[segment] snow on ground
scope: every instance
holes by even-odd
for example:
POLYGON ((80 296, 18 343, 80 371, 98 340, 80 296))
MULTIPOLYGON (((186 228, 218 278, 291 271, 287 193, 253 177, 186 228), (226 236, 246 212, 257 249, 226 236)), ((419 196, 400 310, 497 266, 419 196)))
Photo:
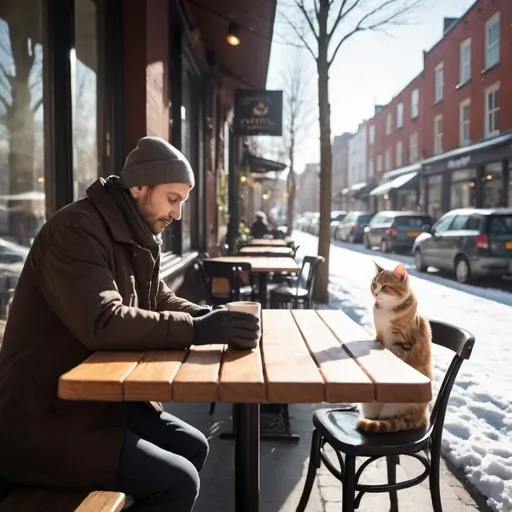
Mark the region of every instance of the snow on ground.
MULTIPOLYGON (((476 342, 471 359, 463 363, 452 391, 447 411, 443 441, 443 453, 454 465, 463 469, 468 480, 486 497, 491 508, 500 512, 512 512, 512 292, 460 284, 434 274, 422 274, 413 270, 413 257, 398 255, 383 255, 379 252, 367 250, 360 245, 341 244, 336 242, 331 247, 330 285, 331 307, 340 308, 367 330, 373 330, 370 283, 374 273, 374 260, 386 268, 393 268, 398 261, 404 263, 410 272, 413 287, 418 297, 420 310, 430 318, 448 322, 463 327, 474 334, 476 342)), ((296 231, 293 236, 300 247, 298 256, 317 253, 317 237, 296 231)), ((435 386, 438 386, 451 358, 447 350, 435 346, 435 386)))

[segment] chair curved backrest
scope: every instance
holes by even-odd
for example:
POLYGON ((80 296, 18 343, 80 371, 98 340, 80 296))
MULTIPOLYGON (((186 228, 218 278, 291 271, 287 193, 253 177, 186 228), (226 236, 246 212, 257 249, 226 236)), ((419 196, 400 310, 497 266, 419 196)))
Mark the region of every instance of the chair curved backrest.
POLYGON ((305 256, 303 260, 301 269, 298 277, 297 284, 297 290, 299 289, 302 278, 306 275, 306 283, 305 287, 308 291, 308 296, 311 297, 313 292, 317 274, 318 266, 325 261, 325 258, 321 256, 305 256))
POLYGON ((203 266, 207 281, 209 295, 212 304, 220 304, 240 300, 240 289, 244 284, 243 280, 244 274, 249 277, 250 283, 252 287, 252 265, 247 262, 231 262, 208 260, 203 260, 203 266))
POLYGON ((463 329, 447 323, 431 320, 430 324, 432 332, 432 343, 448 349, 455 353, 448 369, 445 374, 436 399, 430 415, 430 429, 434 445, 434 449, 440 450, 440 446, 446 410, 453 385, 463 361, 470 358, 475 342, 474 336, 469 332, 463 329))

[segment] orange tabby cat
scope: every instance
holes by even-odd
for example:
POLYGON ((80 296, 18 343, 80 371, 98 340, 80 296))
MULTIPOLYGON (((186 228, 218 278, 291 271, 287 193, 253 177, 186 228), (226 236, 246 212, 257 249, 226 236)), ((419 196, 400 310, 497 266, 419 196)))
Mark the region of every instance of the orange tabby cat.
MULTIPOLYGON (((392 271, 385 270, 376 264, 376 273, 371 285, 371 290, 375 300, 373 312, 377 341, 405 362, 431 379, 432 375, 431 364, 431 333, 429 321, 417 312, 417 299, 410 288, 409 277, 404 266, 400 264, 392 271)), ((365 431, 383 433, 418 428, 427 424, 428 403, 417 404, 413 403, 385 403, 374 402, 361 404, 362 417, 358 422, 357 427, 365 431)))

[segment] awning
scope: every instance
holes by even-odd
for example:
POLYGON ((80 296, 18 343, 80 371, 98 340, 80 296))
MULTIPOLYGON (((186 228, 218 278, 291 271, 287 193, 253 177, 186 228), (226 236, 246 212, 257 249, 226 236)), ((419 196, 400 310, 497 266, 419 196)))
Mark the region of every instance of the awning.
POLYGON ((375 196, 382 195, 392 190, 401 188, 407 184, 412 180, 418 176, 419 170, 408 174, 402 175, 388 182, 384 183, 380 185, 370 192, 370 195, 375 196))
POLYGON ((375 187, 375 183, 369 183, 365 181, 366 182, 363 182, 357 183, 349 187, 348 194, 350 196, 355 197, 353 196, 358 196, 358 197, 366 195, 375 187))
POLYGON ((274 161, 251 155, 248 155, 248 162, 250 169, 250 173, 257 173, 261 174, 271 172, 279 172, 284 171, 287 167, 287 165, 279 162, 274 161))

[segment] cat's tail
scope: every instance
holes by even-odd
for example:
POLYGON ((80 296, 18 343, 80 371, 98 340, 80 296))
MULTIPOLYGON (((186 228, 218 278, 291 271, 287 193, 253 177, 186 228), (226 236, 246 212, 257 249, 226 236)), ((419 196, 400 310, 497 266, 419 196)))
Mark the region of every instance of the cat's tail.
POLYGON ((364 431, 374 433, 387 433, 414 429, 422 427, 427 425, 427 419, 425 411, 416 411, 400 417, 374 420, 362 418, 357 422, 357 428, 364 431))

